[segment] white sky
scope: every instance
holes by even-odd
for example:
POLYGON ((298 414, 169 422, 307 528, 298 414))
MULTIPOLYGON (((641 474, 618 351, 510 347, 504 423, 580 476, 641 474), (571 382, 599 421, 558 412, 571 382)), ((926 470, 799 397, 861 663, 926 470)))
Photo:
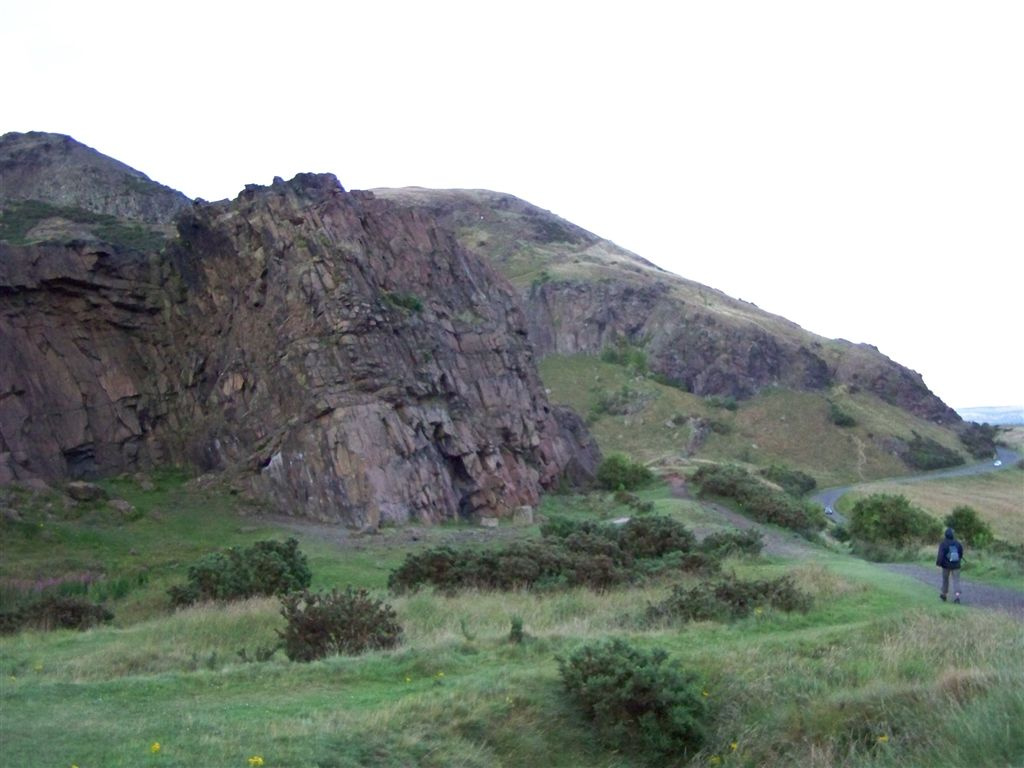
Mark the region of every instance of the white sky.
POLYGON ((874 344, 893 359, 921 373, 932 390, 953 407, 1024 404, 1024 363, 1020 301, 1024 259, 1024 1, 867 0, 628 2, 426 2, 143 2, 0 0, 0 130, 63 132, 195 198, 232 198, 243 186, 306 171, 331 171, 350 189, 395 186, 488 188, 515 194, 636 252, 663 267, 784 316, 818 334, 874 344))

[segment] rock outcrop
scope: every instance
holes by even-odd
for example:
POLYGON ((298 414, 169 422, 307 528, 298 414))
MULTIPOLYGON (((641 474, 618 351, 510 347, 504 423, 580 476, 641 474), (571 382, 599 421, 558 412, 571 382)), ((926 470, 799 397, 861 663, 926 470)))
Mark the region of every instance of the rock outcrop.
MULTIPOLYGON (((332 175, 305 175, 266 187, 249 187, 233 202, 191 205, 177 216, 178 235, 160 253, 63 236, 15 245, 0 243, 0 480, 40 477, 53 481, 174 463, 221 470, 282 511, 362 527, 392 521, 509 515, 567 476, 591 475, 599 456, 579 417, 550 406, 538 379, 521 304, 513 288, 428 216, 360 192, 347 193, 332 175)), ((60 205, 82 207, 85 201, 71 198, 60 205)))
POLYGON ((897 406, 939 424, 957 425, 961 418, 930 391, 919 374, 895 363, 873 347, 819 337, 791 322, 708 287, 666 272, 649 262, 550 213, 508 195, 479 190, 433 190, 410 188, 375 190, 375 194, 432 217, 457 234, 463 245, 495 264, 519 289, 526 308, 530 334, 540 354, 600 353, 607 346, 623 342, 643 349, 649 369, 676 386, 696 394, 748 397, 770 386, 820 391, 838 385, 862 388, 897 406))

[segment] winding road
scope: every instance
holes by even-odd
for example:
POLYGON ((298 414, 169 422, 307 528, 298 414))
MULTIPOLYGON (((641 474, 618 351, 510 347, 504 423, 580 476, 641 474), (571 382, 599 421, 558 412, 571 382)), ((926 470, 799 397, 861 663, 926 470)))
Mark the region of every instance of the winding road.
POLYGON ((968 476, 1012 469, 1020 458, 1018 452, 998 446, 996 458, 948 469, 938 470, 910 476, 873 480, 867 483, 825 489, 814 494, 810 497, 812 501, 822 506, 829 518, 841 524, 846 524, 846 518, 835 509, 835 505, 842 496, 858 486, 882 482, 890 482, 900 484, 909 484, 949 477, 968 476))
MULTIPOLYGON (((971 605, 1004 611, 1024 622, 1024 592, 1012 589, 985 584, 962 578, 963 603, 971 605)), ((916 483, 940 478, 977 475, 1014 468, 1021 456, 1014 451, 999 447, 996 458, 947 470, 939 470, 912 476, 890 479, 886 481, 901 484, 916 483)), ((941 573, 937 568, 929 568, 909 563, 885 563, 878 565, 888 570, 905 575, 932 586, 938 591, 941 573)), ((840 524, 846 524, 846 518, 835 509, 835 505, 844 494, 864 483, 822 490, 811 496, 811 500, 822 506, 829 518, 840 524)))

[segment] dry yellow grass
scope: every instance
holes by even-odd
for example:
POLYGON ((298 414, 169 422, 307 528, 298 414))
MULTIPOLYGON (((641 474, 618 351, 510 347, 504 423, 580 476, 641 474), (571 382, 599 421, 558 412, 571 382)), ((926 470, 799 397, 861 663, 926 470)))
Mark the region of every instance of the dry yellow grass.
POLYGON ((938 479, 924 482, 881 482, 863 486, 855 493, 858 497, 879 493, 901 494, 914 504, 940 520, 944 518, 957 506, 966 505, 975 509, 983 519, 989 523, 997 537, 1016 544, 1024 544, 1024 473, 1015 469, 978 476, 938 479))

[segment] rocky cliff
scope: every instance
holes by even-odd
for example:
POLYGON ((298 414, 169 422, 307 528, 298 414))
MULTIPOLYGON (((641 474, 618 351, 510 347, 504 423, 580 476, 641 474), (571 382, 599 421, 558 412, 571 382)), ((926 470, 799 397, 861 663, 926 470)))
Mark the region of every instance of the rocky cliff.
POLYGON ((436 219, 457 235, 462 245, 494 263, 519 289, 526 308, 530 333, 540 354, 600 353, 607 346, 624 343, 643 350, 649 369, 676 386, 699 395, 723 395, 744 398, 766 388, 778 386, 802 390, 824 390, 837 385, 862 388, 918 416, 940 424, 959 424, 959 416, 928 389, 920 375, 894 362, 873 347, 820 337, 753 305, 665 271, 647 261, 552 214, 509 195, 479 190, 433 190, 409 188, 374 190, 377 195, 436 219))
MULTIPOLYGON (((538 380, 522 311, 514 289, 430 217, 365 193, 347 193, 332 175, 302 175, 291 181, 247 189, 233 202, 190 205, 177 213, 177 236, 150 250, 104 239, 95 221, 77 222, 90 236, 72 236, 61 226, 20 231, 0 247, 0 481, 35 476, 52 481, 172 462, 222 470, 283 511, 360 526, 412 519, 426 520, 504 514, 520 505, 536 503, 543 487, 592 473, 598 452, 576 416, 550 407, 538 380)), ((59 206, 78 209, 103 196, 86 184, 81 198, 61 197, 59 206)), ((21 210, 6 197, 3 214, 21 210)), ((118 221, 160 225, 143 217, 118 221)), ((6 178, 28 178, 8 169, 6 178)))

